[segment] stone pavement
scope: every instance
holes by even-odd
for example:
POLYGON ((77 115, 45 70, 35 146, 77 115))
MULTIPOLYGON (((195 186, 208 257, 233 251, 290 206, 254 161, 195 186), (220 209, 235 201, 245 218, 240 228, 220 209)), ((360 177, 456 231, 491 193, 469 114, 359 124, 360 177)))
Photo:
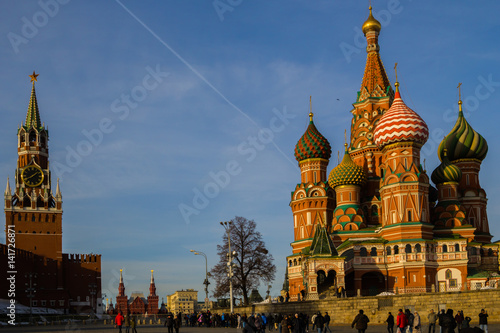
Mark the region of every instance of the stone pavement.
MULTIPOLYGON (((29 327, 24 327, 20 326, 12 327, 0 327, 0 333, 5 332, 33 332, 68 333, 77 333, 81 332, 100 333, 105 333, 118 332, 118 329, 111 325, 93 324, 87 325, 74 324, 70 325, 39 326, 29 327)), ((181 327, 179 333, 241 333, 241 329, 227 328, 181 327)), ((166 333, 168 328, 159 325, 141 325, 137 327, 137 333, 166 333)), ((332 326, 332 333, 357 333, 357 330, 353 329, 349 326, 332 326)), ((369 325, 369 326, 365 333, 387 333, 386 326, 382 325, 369 325)), ((489 333, 496 333, 500 332, 500 324, 489 324, 489 333)), ((427 333, 427 326, 425 326, 422 332, 427 333)), ((275 329, 272 333, 278 333, 275 329)), ((125 333, 125 328, 121 331, 125 333)), ((265 333, 269 333, 267 329, 265 333)), ((310 331, 310 333, 314 333, 316 332, 310 331)))

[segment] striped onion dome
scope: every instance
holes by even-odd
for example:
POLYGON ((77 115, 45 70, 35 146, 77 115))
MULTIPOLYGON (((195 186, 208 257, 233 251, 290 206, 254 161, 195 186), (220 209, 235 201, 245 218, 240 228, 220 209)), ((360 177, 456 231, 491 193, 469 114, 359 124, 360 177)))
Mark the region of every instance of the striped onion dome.
POLYGON ((380 148, 389 144, 397 142, 405 142, 410 141, 418 143, 422 145, 427 141, 429 132, 425 121, 414 111, 407 106, 406 105, 401 98, 398 88, 399 84, 396 82, 396 90, 394 102, 390 108, 384 114, 380 119, 374 131, 374 140, 376 145, 380 148))
POLYGON ((447 150, 444 148, 442 162, 433 172, 431 176, 432 181, 436 184, 440 184, 448 182, 452 182, 459 183, 461 179, 462 175, 460 168, 450 162, 447 155, 447 150))
POLYGON ((363 185, 367 180, 367 176, 362 167, 359 166, 353 162, 348 152, 347 148, 347 144, 345 144, 346 150, 342 162, 333 169, 330 172, 328 181, 331 187, 334 188, 341 185, 363 185))
POLYGON ((486 140, 469 125, 463 114, 462 107, 462 101, 459 101, 459 113, 458 118, 451 132, 443 139, 438 148, 438 155, 441 161, 443 160, 444 152, 447 149, 447 154, 450 161, 455 161, 461 159, 477 159, 481 161, 486 157, 488 150, 488 146, 486 140))
POLYGON ((309 114, 310 118, 310 122, 308 127, 303 136, 299 140, 295 148, 295 156, 296 160, 300 162, 306 159, 315 158, 320 158, 324 159, 329 160, 331 153, 331 147, 327 139, 318 131, 313 122, 313 114, 312 112, 309 114))

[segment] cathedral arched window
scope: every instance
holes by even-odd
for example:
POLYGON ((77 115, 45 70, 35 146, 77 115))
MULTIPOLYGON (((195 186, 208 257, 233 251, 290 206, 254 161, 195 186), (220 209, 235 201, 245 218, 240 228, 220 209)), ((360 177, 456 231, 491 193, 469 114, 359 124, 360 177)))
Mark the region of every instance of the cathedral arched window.
POLYGON ((32 220, 31 218, 32 222, 33 222, 37 221, 36 220, 34 213, 32 216, 32 220))
POLYGON ((477 255, 477 248, 473 247, 471 248, 470 249, 470 254, 473 255, 477 255))
POLYGON ((367 255, 367 249, 365 247, 361 247, 360 250, 360 256, 362 257, 366 257, 367 255))
POLYGON ((21 221, 21 214, 18 214, 18 221, 21 221))
POLYGON ((447 269, 445 273, 445 278, 447 279, 451 279, 452 277, 452 273, 450 269, 447 269))
POLYGON ((394 254, 399 254, 399 247, 400 246, 396 245, 394 247, 394 254))
POLYGON ((442 252, 444 253, 448 252, 448 248, 446 244, 442 246, 442 252))
POLYGON ((411 245, 409 244, 408 243, 405 247, 405 253, 411 253, 412 251, 411 245))
POLYGON ((387 245, 386 250, 387 255, 391 255, 392 251, 391 247, 389 245, 388 247, 387 245))
POLYGON ((297 261, 295 258, 293 262, 294 266, 297 266, 297 261))
POLYGON ((292 267, 292 262, 293 261, 289 260, 289 267, 292 267))
POLYGON ((377 251, 376 247, 372 247, 370 252, 370 256, 377 256, 377 251))
POLYGON ((416 244, 415 247, 415 251, 416 253, 420 253, 421 251, 421 245, 420 244, 416 244))
POLYGON ((455 246, 455 252, 460 252, 460 248, 459 244, 455 244, 454 248, 455 246))

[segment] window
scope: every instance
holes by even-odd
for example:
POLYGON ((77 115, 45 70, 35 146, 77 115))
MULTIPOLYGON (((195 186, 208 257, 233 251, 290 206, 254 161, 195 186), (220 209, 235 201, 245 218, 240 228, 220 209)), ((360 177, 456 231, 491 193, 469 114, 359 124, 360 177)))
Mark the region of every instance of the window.
POLYGON ((455 252, 460 252, 460 248, 459 244, 455 244, 454 248, 455 246, 455 252))
POLYGON ((469 174, 466 174, 466 185, 470 185, 469 174))
POLYGON ((372 247, 370 252, 370 256, 377 256, 377 251, 376 247, 372 247))
POLYGON ((21 221, 21 214, 18 214, 18 221, 21 221))
POLYGON ((42 300, 41 302, 41 306, 46 306, 46 300, 42 300))
POLYGON ((452 273, 450 269, 447 269, 445 273, 445 278, 448 280, 452 278, 452 273))
POLYGON ((387 248, 386 246, 386 251, 387 255, 391 255, 391 251, 392 253, 391 248, 389 245, 387 248))
POLYGON ((412 251, 411 245, 409 244, 407 244, 405 248, 405 253, 411 253, 412 251))
POLYGON ((55 300, 50 300, 50 306, 55 306, 55 300))
POLYGON ((477 248, 473 247, 470 249, 471 256, 472 255, 477 255, 477 248))
POLYGON ((399 254, 399 248, 397 244, 395 247, 394 245, 394 254, 399 254))
POLYGON ((63 307, 64 305, 64 300, 59 300, 59 306, 63 307))
POLYGON ((32 303, 33 306, 37 306, 38 304, 37 300, 33 300, 32 303))
POLYGON ((407 211, 408 222, 411 222, 412 220, 412 211, 410 210, 407 211))
POLYGON ((415 251, 416 253, 420 253, 421 251, 421 245, 420 244, 416 244, 415 247, 415 251))
POLYGON ((360 256, 362 257, 366 257, 367 255, 367 249, 365 247, 361 247, 360 252, 360 256))
POLYGON ((448 252, 448 249, 446 244, 442 246, 442 252, 444 253, 448 252))

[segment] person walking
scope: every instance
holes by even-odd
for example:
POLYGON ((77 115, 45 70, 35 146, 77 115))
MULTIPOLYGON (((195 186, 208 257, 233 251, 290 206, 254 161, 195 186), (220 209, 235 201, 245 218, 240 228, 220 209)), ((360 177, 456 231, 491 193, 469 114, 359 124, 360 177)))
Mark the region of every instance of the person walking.
POLYGON ((481 309, 481 311, 478 316, 479 316, 479 327, 486 333, 488 333, 488 319, 487 321, 488 316, 487 311, 486 311, 483 309, 481 309))
POLYGON ((169 312, 167 315, 164 325, 165 326, 167 327, 168 331, 168 333, 173 333, 174 320, 173 315, 173 314, 169 312))
POLYGON ((431 333, 431 329, 432 329, 432 333, 435 333, 436 324, 437 318, 437 316, 433 309, 431 309, 430 312, 427 317, 428 319, 429 324, 428 333, 431 333))
POLYGON ((462 324, 464 320, 463 313, 463 312, 459 310, 455 316, 455 320, 457 324, 457 327, 458 333, 460 333, 462 329, 462 324))
POLYGON ((397 321, 396 323, 397 329, 397 333, 404 333, 405 329, 405 328, 408 324, 407 318, 405 314, 402 309, 399 309, 397 317, 397 321))
POLYGON ((131 321, 131 323, 132 333, 137 333, 136 326, 137 326, 136 317, 137 316, 132 316, 131 321))
POLYGON ((366 330, 368 325, 369 319, 364 313, 365 312, 361 309, 360 308, 359 313, 354 319, 351 325, 352 328, 356 328, 358 331, 358 333, 365 333, 366 330))
POLYGON ((394 317, 390 311, 386 320, 387 325, 387 329, 388 333, 394 333, 393 329, 394 327, 394 317))
POLYGON ((316 316, 314 322, 315 327, 316 325, 317 331, 319 333, 323 333, 324 325, 324 318, 321 314, 321 312, 318 312, 316 316))
POLYGON ((312 328, 313 332, 315 330, 316 326, 315 322, 317 315, 315 312, 311 318, 312 328))
POLYGON ((329 327, 329 326, 331 319, 329 315, 328 316, 328 312, 325 312, 324 320, 325 322, 324 331, 322 332, 326 333, 328 331, 331 333, 332 333, 332 332, 329 327))
POLYGON ((413 331, 413 326, 414 316, 409 309, 406 309, 405 312, 405 314, 407 318, 407 327, 408 325, 407 331, 410 333, 414 332, 413 331))
POLYGON ((127 311, 127 315, 126 313, 124 320, 125 332, 128 333, 130 332, 130 315, 127 311))
POLYGON ((122 326, 124 322, 124 318, 121 311, 120 311, 115 318, 115 323, 118 329, 119 329, 119 333, 122 333, 122 326))
POLYGON ((414 332, 417 333, 421 333, 421 319, 417 311, 415 311, 413 315, 414 316, 413 323, 414 332))

